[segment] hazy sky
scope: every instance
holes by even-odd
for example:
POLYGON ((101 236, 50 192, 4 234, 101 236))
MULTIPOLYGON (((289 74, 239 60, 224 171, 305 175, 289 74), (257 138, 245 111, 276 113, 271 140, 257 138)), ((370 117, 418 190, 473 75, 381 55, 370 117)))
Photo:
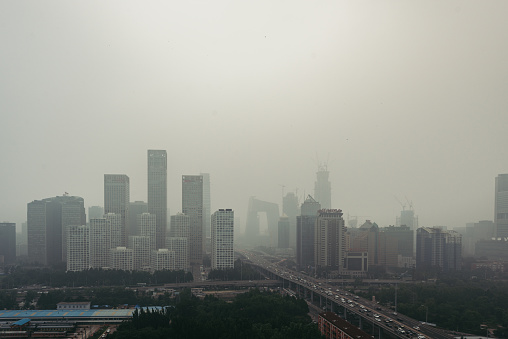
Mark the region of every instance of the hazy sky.
POLYGON ((85 198, 85 206, 103 205, 103 174, 110 173, 128 174, 131 184, 131 200, 146 200, 146 149, 166 149, 168 153, 168 201, 171 215, 181 210, 181 175, 210 172, 212 184, 212 209, 233 208, 243 225, 249 196, 280 203, 282 185, 302 196, 313 192, 317 160, 327 160, 332 184, 332 205, 352 215, 368 216, 382 226, 393 224, 402 207, 393 196, 412 201, 421 226, 445 225, 453 227, 484 219, 493 220, 494 177, 508 171, 508 1, 498 1, 230 1, 0 1, 0 221, 25 222, 27 202, 68 193, 85 198))

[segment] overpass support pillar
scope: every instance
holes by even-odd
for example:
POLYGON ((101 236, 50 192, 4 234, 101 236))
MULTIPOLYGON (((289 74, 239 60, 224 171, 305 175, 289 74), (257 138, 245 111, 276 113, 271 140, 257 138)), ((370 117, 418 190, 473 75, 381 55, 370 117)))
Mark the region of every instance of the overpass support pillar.
POLYGON ((361 315, 359 318, 359 327, 362 331, 363 330, 362 319, 361 315))
POLYGON ((381 339, 382 337, 382 329, 380 326, 378 329, 378 338, 381 339))
POLYGON ((347 311, 346 307, 342 307, 344 308, 344 319, 348 320, 347 319, 347 311))
POLYGON ((314 301, 314 292, 312 291, 310 291, 310 296, 312 304, 314 301))
POLYGON ((323 304, 322 300, 323 302, 322 298, 323 299, 321 295, 319 296, 320 302, 320 307, 322 308, 323 304))

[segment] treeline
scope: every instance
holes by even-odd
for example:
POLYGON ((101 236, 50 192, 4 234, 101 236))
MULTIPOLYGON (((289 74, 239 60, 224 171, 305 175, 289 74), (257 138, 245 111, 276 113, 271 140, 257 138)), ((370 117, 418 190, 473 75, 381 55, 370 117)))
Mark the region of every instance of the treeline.
MULTIPOLYGON (((410 317, 423 321, 427 318, 429 323, 434 323, 443 328, 481 335, 485 334, 485 330, 479 327, 486 324, 489 328, 498 328, 497 335, 504 338, 508 338, 508 333, 506 329, 508 322, 508 282, 503 281, 473 280, 465 281, 457 279, 439 280, 435 283, 407 284, 399 284, 397 291, 397 311, 410 317)), ((395 286, 377 289, 371 287, 367 293, 358 293, 370 299, 374 294, 378 302, 392 307, 395 299, 395 286)))
POLYGON ((221 280, 225 281, 230 280, 257 280, 262 278, 261 274, 257 271, 253 269, 251 265, 243 263, 239 258, 234 263, 234 269, 218 270, 211 270, 208 275, 208 280, 221 280))
POLYGON ((170 307, 160 311, 140 311, 134 314, 133 319, 120 325, 116 332, 112 334, 113 339, 175 338, 299 338, 321 338, 316 324, 312 323, 308 314, 308 306, 304 300, 269 292, 261 292, 255 289, 237 296, 232 303, 227 303, 212 296, 208 296, 201 300, 191 294, 189 289, 180 294, 176 307, 170 307))
POLYGON ((166 270, 153 272, 113 270, 92 269, 78 272, 67 272, 64 270, 48 268, 34 269, 29 269, 21 267, 16 267, 10 274, 3 277, 0 281, 0 287, 3 289, 19 288, 24 286, 37 285, 52 287, 108 286, 135 285, 139 283, 154 284, 185 282, 193 281, 192 273, 183 271, 170 271, 166 270))

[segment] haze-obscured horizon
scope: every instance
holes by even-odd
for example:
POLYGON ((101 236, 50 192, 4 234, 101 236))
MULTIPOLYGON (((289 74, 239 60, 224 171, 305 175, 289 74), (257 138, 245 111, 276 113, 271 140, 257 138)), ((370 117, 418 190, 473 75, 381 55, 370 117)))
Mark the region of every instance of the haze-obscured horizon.
POLYGON ((450 228, 494 217, 494 177, 507 172, 508 80, 508 3, 504 1, 423 1, 419 2, 331 1, 258 1, 252 4, 230 1, 145 2, 135 1, 40 2, 4 1, 0 3, 0 126, 1 190, 0 221, 25 222, 27 202, 67 193, 85 198, 85 206, 103 205, 103 175, 111 172, 130 176, 131 201, 146 200, 146 149, 166 149, 168 154, 168 206, 172 215, 181 210, 181 175, 210 173, 212 212, 220 208, 233 208, 243 227, 249 196, 281 204, 282 186, 286 193, 298 189, 298 195, 313 194, 317 162, 327 161, 332 185, 332 205, 351 215, 358 215, 384 226, 393 224, 402 207, 395 198, 412 200, 420 226, 444 225, 450 228))

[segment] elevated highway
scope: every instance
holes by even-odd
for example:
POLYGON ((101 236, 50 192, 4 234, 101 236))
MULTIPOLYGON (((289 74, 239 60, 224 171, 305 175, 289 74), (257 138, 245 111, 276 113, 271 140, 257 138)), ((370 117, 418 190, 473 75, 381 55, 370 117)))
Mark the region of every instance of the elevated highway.
MULTIPOLYGON (((253 252, 243 252, 246 261, 255 266, 266 276, 271 280, 281 280, 283 288, 293 291, 296 295, 317 305, 324 310, 330 310, 338 314, 345 319, 361 328, 365 331, 372 334, 377 338, 429 338, 444 339, 455 338, 446 332, 396 312, 367 299, 361 298, 339 287, 332 285, 332 283, 340 284, 344 280, 319 280, 289 269, 280 265, 275 261, 265 259, 264 257, 253 252)), ((395 283, 389 280, 383 281, 373 280, 373 284, 395 283)))

